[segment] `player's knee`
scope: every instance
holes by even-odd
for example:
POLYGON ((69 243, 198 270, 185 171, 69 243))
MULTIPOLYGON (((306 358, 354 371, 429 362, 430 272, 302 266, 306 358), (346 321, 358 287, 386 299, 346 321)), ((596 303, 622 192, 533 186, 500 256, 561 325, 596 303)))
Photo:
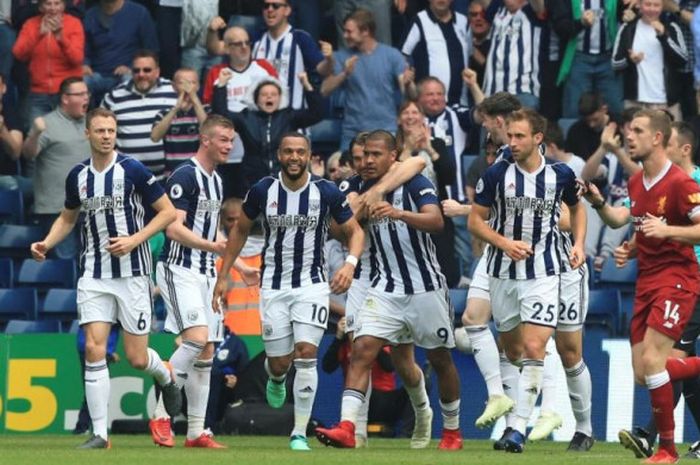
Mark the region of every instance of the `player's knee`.
POLYGON ((570 368, 574 366, 579 363, 582 359, 582 355, 580 351, 576 350, 565 350, 559 352, 560 357, 564 368, 570 368))
POLYGON ((438 373, 445 372, 455 366, 454 365, 450 352, 444 348, 440 348, 427 351, 427 357, 434 369, 438 373))
POLYGON ((297 359, 315 359, 317 356, 317 347, 312 344, 308 343, 298 343, 295 345, 294 358, 297 359))
POLYGON ((524 341, 523 348, 523 354, 526 358, 535 359, 543 359, 545 355, 545 343, 538 338, 529 338, 524 341))
POLYGON ((490 312, 485 312, 478 309, 471 308, 467 308, 467 310, 463 313, 462 318, 462 322, 464 326, 475 326, 488 324, 490 317, 490 312))
POLYGON ((86 360, 93 362, 105 359, 106 355, 106 347, 100 344, 96 344, 93 340, 86 340, 85 344, 85 348, 86 360))
POLYGON ((135 369, 139 370, 143 370, 147 368, 148 364, 148 355, 144 352, 143 354, 139 353, 138 354, 130 353, 132 354, 127 354, 127 358, 130 365, 135 369))

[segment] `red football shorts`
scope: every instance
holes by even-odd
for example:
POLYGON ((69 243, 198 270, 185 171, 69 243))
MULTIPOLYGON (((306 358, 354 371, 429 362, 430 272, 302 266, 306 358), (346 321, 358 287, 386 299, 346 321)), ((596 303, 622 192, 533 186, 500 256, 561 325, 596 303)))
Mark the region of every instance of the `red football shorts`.
POLYGON ((630 341, 632 346, 642 341, 647 328, 652 328, 676 341, 680 339, 684 328, 692 315, 698 295, 687 290, 670 287, 665 287, 635 295, 633 315, 630 325, 630 341))

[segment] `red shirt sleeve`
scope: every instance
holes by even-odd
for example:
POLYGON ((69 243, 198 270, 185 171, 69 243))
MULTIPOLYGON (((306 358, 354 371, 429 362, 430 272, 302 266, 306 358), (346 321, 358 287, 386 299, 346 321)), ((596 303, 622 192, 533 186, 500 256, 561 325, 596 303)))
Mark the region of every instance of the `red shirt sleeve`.
POLYGON ((691 178, 687 176, 680 184, 678 191, 680 195, 679 203, 680 207, 680 211, 688 220, 695 214, 700 213, 700 186, 691 178))
POLYGON ((211 68, 205 79, 205 83, 203 92, 202 96, 203 103, 207 104, 211 104, 213 99, 213 90, 214 83, 218 77, 221 70, 226 64, 220 64, 211 68))
POLYGON ((258 65, 267 71, 269 75, 275 78, 278 78, 278 74, 276 69, 273 67, 271 63, 264 59, 258 59, 254 60, 258 65))

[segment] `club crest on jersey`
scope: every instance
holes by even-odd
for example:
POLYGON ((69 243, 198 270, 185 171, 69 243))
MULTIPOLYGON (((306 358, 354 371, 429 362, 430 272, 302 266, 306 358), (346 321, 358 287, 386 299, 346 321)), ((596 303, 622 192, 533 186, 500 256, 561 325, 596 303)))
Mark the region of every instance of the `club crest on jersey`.
POLYGON ((178 199, 182 197, 183 193, 183 189, 181 185, 179 184, 175 184, 171 187, 170 191, 170 195, 171 199, 178 199))
POLYGON ((667 198, 666 196, 663 196, 658 199, 657 206, 657 213, 661 215, 665 214, 665 209, 667 198))

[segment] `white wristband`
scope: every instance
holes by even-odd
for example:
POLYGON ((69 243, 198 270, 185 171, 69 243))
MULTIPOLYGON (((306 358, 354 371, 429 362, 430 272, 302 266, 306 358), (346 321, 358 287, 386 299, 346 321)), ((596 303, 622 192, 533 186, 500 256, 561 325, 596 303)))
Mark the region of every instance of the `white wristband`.
POLYGON ((358 258, 352 255, 348 255, 345 260, 345 262, 350 264, 354 267, 356 267, 358 263, 358 258))

